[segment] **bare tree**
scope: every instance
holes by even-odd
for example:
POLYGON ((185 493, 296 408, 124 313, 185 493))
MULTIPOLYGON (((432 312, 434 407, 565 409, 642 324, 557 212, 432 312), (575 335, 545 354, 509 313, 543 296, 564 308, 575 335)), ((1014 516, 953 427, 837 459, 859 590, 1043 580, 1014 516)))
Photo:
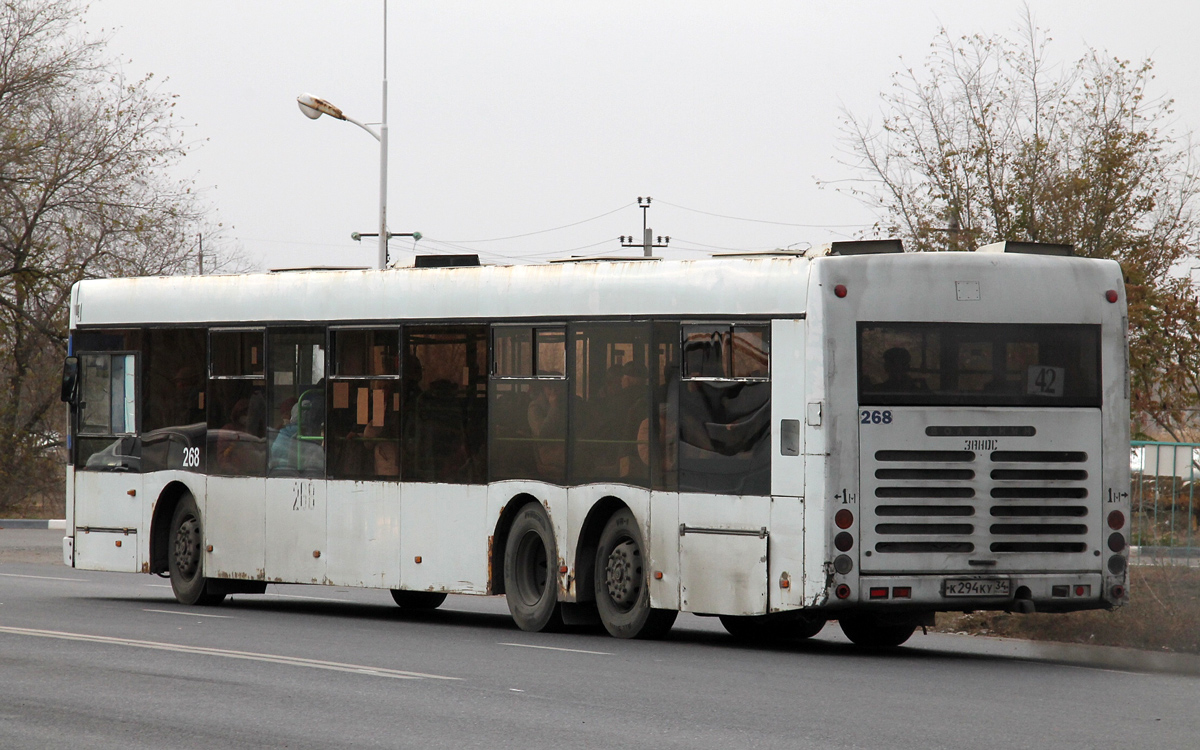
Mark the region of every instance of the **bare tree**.
POLYGON ((120 275, 169 274, 192 270, 196 229, 213 221, 189 183, 171 176, 189 147, 172 113, 175 98, 157 91, 150 76, 130 83, 105 55, 105 40, 88 38, 80 29, 82 9, 72 0, 4 0, 0 10, 0 352, 0 512, 56 489, 61 481, 63 416, 56 394, 57 375, 66 349, 69 294, 72 284, 81 279, 120 275))
POLYGON ((908 68, 894 75, 891 89, 882 94, 882 119, 878 124, 847 112, 843 129, 847 147, 845 163, 863 176, 849 190, 881 213, 876 232, 905 238, 910 249, 921 251, 971 250, 990 241, 1019 240, 1074 244, 1081 255, 1118 260, 1125 271, 1130 310, 1134 434, 1166 433, 1179 438, 1191 432, 1200 398, 1200 332, 1194 289, 1180 275, 1183 262, 1196 257, 1200 226, 1196 208, 1200 191, 1190 134, 1175 132, 1171 100, 1151 97, 1152 62, 1133 64, 1092 49, 1072 66, 1054 66, 1048 59, 1049 40, 1027 14, 1018 39, 997 35, 956 38, 942 28, 922 69, 908 68))

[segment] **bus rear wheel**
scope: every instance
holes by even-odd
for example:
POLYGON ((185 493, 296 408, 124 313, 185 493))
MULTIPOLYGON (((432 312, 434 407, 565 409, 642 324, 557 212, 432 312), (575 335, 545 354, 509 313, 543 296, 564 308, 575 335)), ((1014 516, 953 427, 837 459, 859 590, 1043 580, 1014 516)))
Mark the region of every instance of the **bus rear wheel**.
POLYGON ((823 617, 812 617, 789 612, 762 616, 734 616, 722 615, 719 619, 727 631, 734 637, 747 642, 813 638, 822 630, 826 622, 823 617))
POLYGON ((622 509, 613 515, 606 524, 599 539, 595 562, 594 591, 598 613, 605 628, 612 636, 620 638, 656 638, 664 636, 671 628, 678 613, 674 610, 653 609, 651 605, 644 556, 645 545, 636 519, 628 509, 622 509))
POLYGON ((882 649, 898 647, 912 636, 917 626, 916 622, 883 622, 863 617, 848 617, 839 619, 839 624, 846 637, 857 646, 869 649, 882 649))
POLYGON ((532 632, 556 630, 562 627, 560 607, 557 598, 557 556, 555 538, 548 514, 537 502, 528 504, 519 510, 510 530, 505 550, 504 575, 506 599, 512 618, 522 630, 532 632))
POLYGON ((394 589, 390 593, 396 604, 402 608, 413 610, 432 610, 437 608, 447 599, 447 594, 442 592, 410 591, 394 589))
POLYGON ((203 529, 199 510, 193 497, 189 494, 184 496, 176 507, 172 517, 169 540, 171 545, 168 557, 168 566, 171 584, 175 597, 180 603, 189 605, 212 606, 220 604, 226 598, 224 593, 211 593, 207 591, 207 580, 203 574, 203 529))

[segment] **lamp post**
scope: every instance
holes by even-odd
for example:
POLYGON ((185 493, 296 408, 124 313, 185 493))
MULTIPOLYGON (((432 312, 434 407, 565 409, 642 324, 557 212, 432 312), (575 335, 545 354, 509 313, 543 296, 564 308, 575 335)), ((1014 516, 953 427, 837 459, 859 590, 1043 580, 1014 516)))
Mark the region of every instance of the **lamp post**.
POLYGON ((297 97, 297 102, 302 113, 309 118, 315 120, 323 114, 355 124, 372 135, 380 143, 380 165, 378 255, 377 267, 381 269, 386 267, 388 255, 388 234, 386 218, 388 148, 387 101, 387 7, 384 0, 384 36, 383 59, 382 100, 382 116, 378 132, 365 124, 346 115, 337 107, 326 100, 306 93, 297 97))

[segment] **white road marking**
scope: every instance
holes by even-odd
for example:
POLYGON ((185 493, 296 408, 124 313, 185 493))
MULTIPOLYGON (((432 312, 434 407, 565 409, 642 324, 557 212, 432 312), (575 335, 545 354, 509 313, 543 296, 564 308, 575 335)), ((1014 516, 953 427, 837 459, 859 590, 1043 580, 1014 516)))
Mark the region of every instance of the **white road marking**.
POLYGON ((300 599, 322 601, 345 603, 356 603, 352 600, 348 599, 340 599, 299 595, 293 595, 273 593, 265 593, 261 596, 300 599))
POLYGON ((598 655, 615 655, 610 652, 604 652, 556 647, 527 644, 501 642, 497 645, 516 647, 547 650, 565 652, 598 655))
POLYGON ((232 616, 208 614, 203 614, 184 611, 154 609, 144 609, 145 612, 169 614, 176 615, 225 619, 236 619, 232 616))
POLYGON ((0 573, 0 576, 46 580, 80 582, 91 582, 87 579, 68 578, 30 575, 0 573))
POLYGON ((428 679, 458 681, 462 678, 416 672, 279 655, 149 641, 57 631, 0 626, 0 633, 125 646, 171 652, 213 656, 327 670, 401 679, 428 679))
MULTIPOLYGON (((339 599, 323 597, 319 597, 273 593, 264 593, 260 595, 251 595, 254 596, 261 596, 283 598, 287 598, 346 603, 355 603, 350 599, 339 599)), ((164 588, 171 588, 171 586, 166 584, 144 584, 149 587, 164 588)))

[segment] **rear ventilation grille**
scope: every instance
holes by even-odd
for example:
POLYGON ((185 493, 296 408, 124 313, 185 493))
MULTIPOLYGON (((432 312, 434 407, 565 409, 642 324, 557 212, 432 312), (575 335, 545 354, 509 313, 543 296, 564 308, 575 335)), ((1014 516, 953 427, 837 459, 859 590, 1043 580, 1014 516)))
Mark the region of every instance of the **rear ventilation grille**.
MULTIPOLYGON (((911 555, 939 556, 985 550, 995 553, 1053 553, 1076 554, 1088 551, 1088 507, 1077 502, 1089 495, 1086 451, 1010 451, 878 450, 864 458, 864 487, 874 498, 873 514, 877 519, 863 543, 878 554, 873 563, 888 568, 911 568, 923 565, 911 555), (990 517, 995 520, 990 524, 963 522, 990 517), (887 555, 898 556, 891 563, 887 555)), ((934 557, 927 564, 944 569, 947 560, 934 557)))
POLYGON ((877 469, 874 476, 878 479, 924 480, 938 481, 953 480, 969 480, 974 478, 976 472, 966 469, 877 469))

